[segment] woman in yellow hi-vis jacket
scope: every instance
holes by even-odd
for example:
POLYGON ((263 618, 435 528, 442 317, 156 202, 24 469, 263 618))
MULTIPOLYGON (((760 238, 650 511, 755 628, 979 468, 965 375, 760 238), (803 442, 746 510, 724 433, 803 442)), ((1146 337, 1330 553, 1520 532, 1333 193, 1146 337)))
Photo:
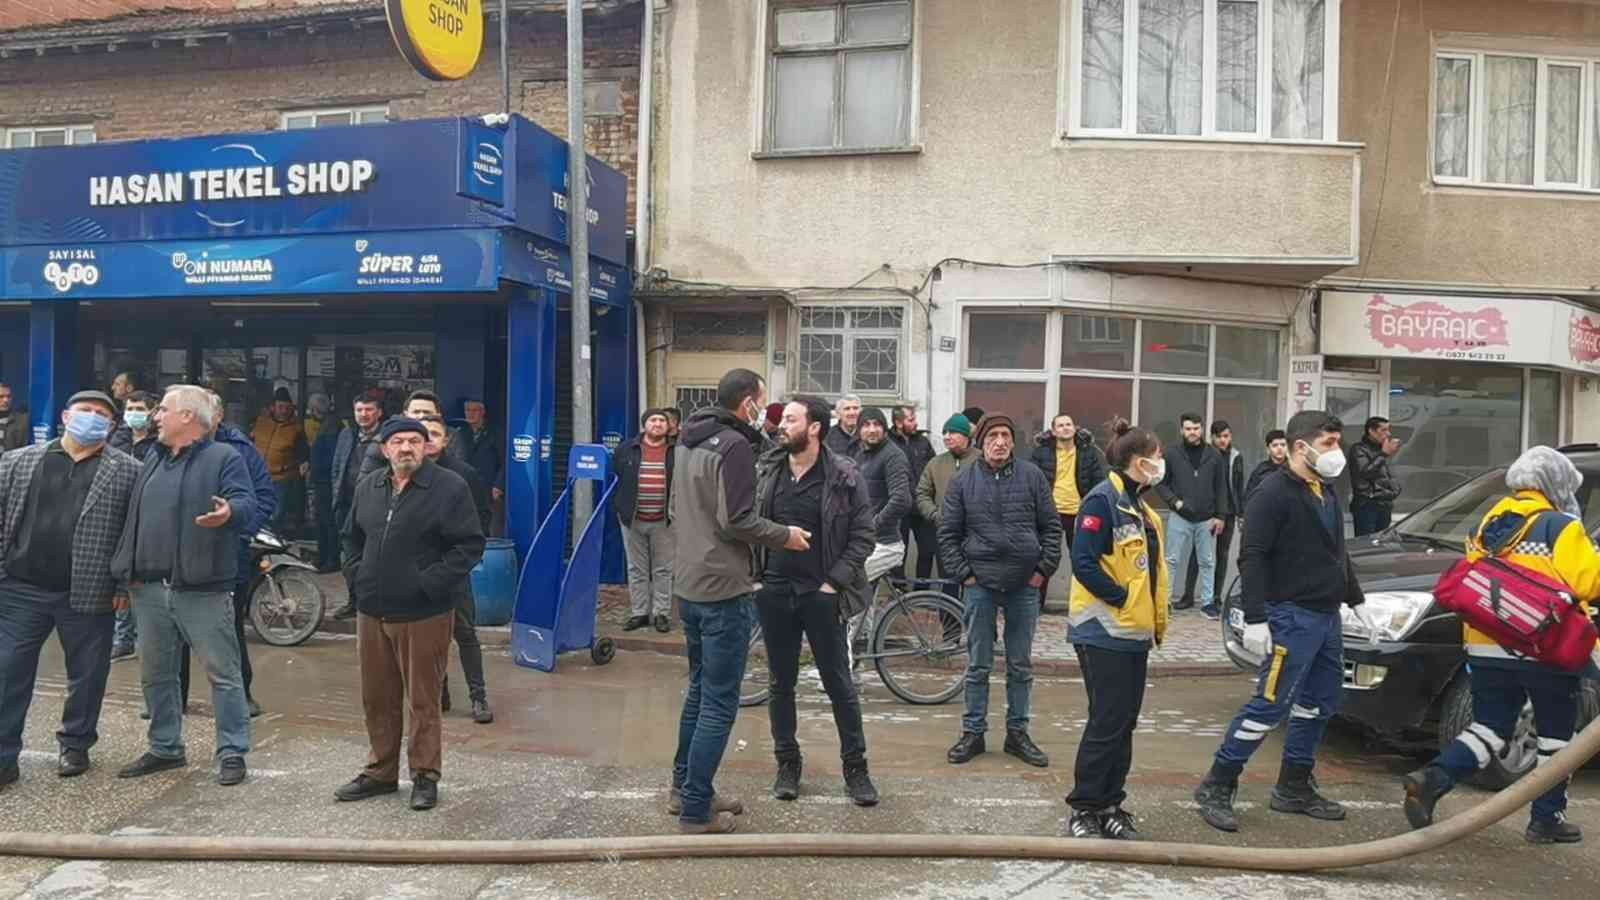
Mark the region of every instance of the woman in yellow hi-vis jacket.
MULTIPOLYGON (((1436 802, 1460 780, 1485 767, 1510 741, 1525 703, 1531 702, 1538 734, 1538 765, 1543 765, 1570 740, 1574 730, 1580 676, 1514 654, 1499 646, 1492 638, 1463 623, 1475 719, 1431 764, 1405 777, 1405 814, 1414 829, 1431 825, 1436 802)), ((1492 555, 1568 586, 1586 617, 1600 591, 1600 556, 1584 528, 1576 494, 1583 477, 1569 458, 1549 447, 1533 447, 1507 469, 1506 482, 1512 494, 1495 504, 1466 545, 1469 560, 1492 555)), ((1534 844, 1577 843, 1583 838, 1579 826, 1566 822, 1567 780, 1534 801, 1525 838, 1534 844)))
POLYGON ((1138 836, 1131 817, 1121 806, 1132 758, 1132 741, 1144 695, 1149 651, 1164 639, 1167 623, 1168 572, 1164 561, 1162 520, 1143 498, 1144 492, 1163 480, 1166 466, 1158 438, 1119 419, 1107 455, 1112 474, 1083 498, 1076 522, 1077 531, 1071 553, 1070 635, 1083 674, 1089 702, 1088 722, 1078 748, 1068 830, 1075 837, 1135 840, 1138 836))

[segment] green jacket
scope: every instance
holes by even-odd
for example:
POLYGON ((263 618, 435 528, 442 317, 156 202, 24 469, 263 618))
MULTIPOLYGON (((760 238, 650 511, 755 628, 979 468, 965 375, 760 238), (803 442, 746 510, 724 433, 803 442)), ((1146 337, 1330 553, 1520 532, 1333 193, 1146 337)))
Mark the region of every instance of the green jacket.
POLYGON ((916 486, 914 494, 916 511, 925 520, 937 525, 940 519, 941 508, 950 482, 962 467, 973 463, 978 459, 977 448, 970 445, 965 454, 959 457, 948 451, 940 454, 926 465, 916 486))

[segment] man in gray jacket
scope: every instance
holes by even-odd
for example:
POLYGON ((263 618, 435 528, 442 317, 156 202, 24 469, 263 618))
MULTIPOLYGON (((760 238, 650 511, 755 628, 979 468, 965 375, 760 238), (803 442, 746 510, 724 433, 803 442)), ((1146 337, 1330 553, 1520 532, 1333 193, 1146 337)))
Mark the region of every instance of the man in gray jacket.
POLYGON ((798 526, 782 526, 758 513, 754 448, 763 440, 755 425, 765 413, 764 379, 747 369, 733 369, 720 380, 716 405, 696 411, 684 424, 673 460, 670 516, 678 542, 674 589, 681 601, 680 616, 687 644, 689 682, 681 717, 668 811, 680 815, 680 830, 686 834, 729 833, 737 828, 733 817, 744 809, 736 799, 716 796, 713 785, 738 708, 739 688, 744 676, 754 612, 752 601, 761 576, 754 547, 805 551, 810 535, 798 526))
POLYGON ((138 625, 142 683, 146 708, 150 713, 149 750, 118 774, 127 779, 186 766, 178 672, 181 648, 185 642, 202 656, 212 687, 219 785, 236 785, 245 778, 251 729, 233 620, 232 592, 237 578, 239 527, 255 517, 255 500, 250 477, 241 456, 231 447, 210 439, 215 410, 207 391, 195 385, 170 387, 154 414, 160 442, 150 453, 135 484, 125 524, 111 568, 118 580, 129 585, 138 625))

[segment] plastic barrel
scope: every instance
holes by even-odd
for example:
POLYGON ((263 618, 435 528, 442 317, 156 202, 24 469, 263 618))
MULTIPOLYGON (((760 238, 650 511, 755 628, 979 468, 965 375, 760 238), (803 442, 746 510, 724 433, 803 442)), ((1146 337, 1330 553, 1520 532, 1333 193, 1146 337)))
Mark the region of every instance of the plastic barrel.
POLYGON ((517 563, 513 540, 493 538, 487 540, 483 557, 470 574, 476 609, 475 624, 481 626, 497 626, 506 624, 512 618, 515 602, 517 563))

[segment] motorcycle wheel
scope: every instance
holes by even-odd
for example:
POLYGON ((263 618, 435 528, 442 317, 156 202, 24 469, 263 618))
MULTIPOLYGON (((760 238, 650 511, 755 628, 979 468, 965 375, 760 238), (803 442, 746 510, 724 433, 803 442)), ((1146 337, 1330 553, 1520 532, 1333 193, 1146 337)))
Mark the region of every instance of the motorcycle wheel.
POLYGON ((326 598, 322 589, 310 572, 297 569, 287 569, 269 573, 259 579, 253 589, 250 616, 253 627, 262 640, 274 646, 291 647, 305 642, 321 625, 326 607, 326 598))

